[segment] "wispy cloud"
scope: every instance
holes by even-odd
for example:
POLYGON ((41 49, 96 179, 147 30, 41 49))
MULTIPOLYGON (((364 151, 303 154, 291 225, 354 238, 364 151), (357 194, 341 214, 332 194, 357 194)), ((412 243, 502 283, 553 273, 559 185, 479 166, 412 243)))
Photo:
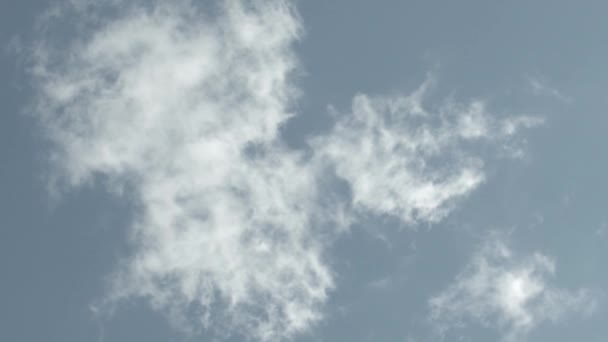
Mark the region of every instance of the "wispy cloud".
POLYGON ((525 78, 526 84, 531 93, 538 96, 545 96, 550 97, 565 103, 572 103, 572 97, 568 96, 558 89, 549 85, 548 83, 537 76, 526 75, 525 78))
POLYGON ((440 333, 445 334, 454 329, 472 324, 477 324, 494 327, 502 331, 504 339, 510 341, 523 341, 527 333, 541 323, 547 321, 555 321, 571 313, 590 313, 594 307, 594 299, 589 290, 583 289, 570 291, 552 286, 550 280, 555 275, 556 265, 553 259, 538 252, 530 255, 518 256, 509 247, 505 241, 493 237, 485 243, 453 283, 447 289, 430 300, 431 318, 440 333))
POLYGON ((456 200, 468 194, 479 186, 485 179, 482 158, 466 147, 466 143, 503 143, 521 128, 539 124, 541 120, 531 117, 515 117, 499 120, 486 110, 485 104, 478 100, 462 104, 447 101, 434 107, 434 111, 429 111, 424 101, 432 82, 431 77, 409 96, 376 97, 360 94, 353 99, 351 113, 341 116, 334 129, 329 135, 320 137, 313 142, 319 157, 334 167, 337 175, 349 183, 352 191, 352 203, 357 211, 398 216, 406 225, 418 222, 436 222, 444 218, 452 209, 456 200))
POLYGON ((46 33, 54 20, 62 25, 69 12, 73 26, 80 29, 68 39, 43 38, 35 48, 32 74, 37 85, 35 110, 53 147, 54 184, 62 190, 100 181, 134 201, 137 208, 131 230, 132 252, 113 275, 109 293, 96 309, 101 312, 133 297, 142 297, 184 331, 212 330, 219 334, 239 333, 257 341, 287 340, 321 320, 325 301, 336 284, 324 255, 337 226, 348 226, 361 211, 398 216, 406 223, 441 220, 449 211, 455 200, 468 194, 484 180, 482 157, 467 152, 464 142, 488 141, 497 142, 536 121, 524 118, 495 121, 478 100, 463 106, 445 103, 438 113, 428 113, 422 102, 428 83, 410 95, 391 98, 360 95, 354 98, 352 114, 342 115, 332 132, 311 142, 313 153, 309 155, 287 148, 280 138, 279 128, 293 115, 292 106, 299 92, 292 79, 298 64, 292 48, 302 29, 291 2, 280 0, 225 0, 208 9, 193 1, 159 2, 131 2, 115 1, 98 4, 84 0, 64 3, 47 17, 46 33), (352 200, 325 191, 329 168, 352 187, 352 200))

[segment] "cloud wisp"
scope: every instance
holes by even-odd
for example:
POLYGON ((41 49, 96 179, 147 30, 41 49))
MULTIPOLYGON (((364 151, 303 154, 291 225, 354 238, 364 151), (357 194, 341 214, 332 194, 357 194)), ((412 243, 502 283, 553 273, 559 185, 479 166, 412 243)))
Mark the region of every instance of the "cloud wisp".
POLYGON ((422 102, 428 83, 409 96, 388 98, 359 95, 353 101, 352 114, 342 116, 329 134, 312 140, 312 156, 288 148, 281 139, 280 127, 295 114, 292 109, 298 93, 293 77, 298 65, 292 46, 301 34, 301 23, 291 2, 280 0, 224 0, 207 9, 193 1, 160 2, 125 2, 116 0, 102 5, 76 0, 52 13, 46 20, 62 22, 69 12, 74 26, 85 28, 66 42, 45 38, 34 47, 32 75, 36 83, 37 94, 34 109, 53 148, 54 186, 69 189, 99 181, 121 194, 126 194, 138 207, 130 232, 132 252, 112 276, 108 294, 98 310, 111 308, 130 298, 145 298, 155 310, 165 313, 174 325, 193 334, 204 328, 221 336, 234 332, 259 341, 289 340, 322 319, 323 307, 335 283, 325 254, 338 225, 347 225, 361 212, 394 215, 407 224, 439 221, 451 210, 455 200, 473 191, 484 179, 482 158, 466 152, 466 143, 483 140, 495 142, 510 138, 519 128, 537 123, 529 117, 495 121, 479 100, 464 106, 447 103, 436 113, 427 113, 422 102), (330 196, 322 190, 328 168, 350 185, 353 198, 330 196))
POLYGON ((569 104, 573 102, 573 99, 565 94, 561 91, 549 85, 539 77, 535 77, 530 75, 525 75, 525 81, 527 86, 529 90, 533 95, 550 97, 554 99, 558 100, 564 103, 569 104))
POLYGON ((548 321, 556 321, 571 313, 590 313, 595 305, 589 290, 583 289, 570 291, 552 286, 550 280, 555 274, 556 267, 553 259, 539 252, 524 256, 515 255, 506 242, 496 238, 487 241, 449 287, 429 301, 431 312, 431 319, 442 335, 450 330, 475 324, 501 329, 505 341, 525 341, 525 335, 541 323, 548 321))
POLYGON ((341 115, 332 133, 318 138, 312 143, 319 158, 334 168, 337 176, 349 183, 352 193, 352 204, 357 212, 391 215, 398 217, 406 224, 415 224, 419 222, 437 222, 443 219, 453 208, 456 201, 476 189, 485 179, 483 160, 470 149, 466 144, 504 143, 521 128, 534 126, 542 122, 539 118, 521 116, 498 120, 489 113, 484 102, 476 100, 463 104, 446 101, 429 111, 424 103, 434 80, 430 77, 411 95, 385 96, 372 96, 360 94, 353 98, 351 114, 341 115))

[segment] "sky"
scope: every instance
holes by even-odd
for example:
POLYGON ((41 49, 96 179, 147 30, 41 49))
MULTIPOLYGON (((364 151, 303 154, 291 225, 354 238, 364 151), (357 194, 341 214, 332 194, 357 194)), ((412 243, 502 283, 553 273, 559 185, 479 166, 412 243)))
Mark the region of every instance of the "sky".
POLYGON ((605 4, 598 1, 416 1, 192 0, 26 1, 0 3, 0 340, 65 342, 318 341, 485 341, 604 341, 608 337, 605 260, 608 256, 607 182, 608 158, 602 151, 608 125, 604 92, 608 85, 605 4))

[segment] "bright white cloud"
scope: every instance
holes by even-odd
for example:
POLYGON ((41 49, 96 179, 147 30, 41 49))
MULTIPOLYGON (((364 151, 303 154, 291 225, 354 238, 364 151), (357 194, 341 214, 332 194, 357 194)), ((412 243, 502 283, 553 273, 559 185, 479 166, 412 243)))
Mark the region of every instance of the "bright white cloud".
POLYGON ((465 105, 449 102, 435 108, 436 112, 432 113, 425 108, 424 100, 432 83, 430 78, 409 96, 373 97, 364 94, 354 97, 351 114, 341 116, 332 133, 319 138, 313 143, 320 159, 334 167, 337 174, 351 185, 353 206, 359 211, 393 215, 401 218, 404 223, 435 222, 444 218, 453 207, 455 200, 468 194, 480 185, 485 179, 482 159, 467 148, 466 143, 479 143, 483 141, 505 141, 522 127, 529 127, 540 123, 539 119, 528 117, 515 117, 502 120, 493 119, 482 101, 473 101, 465 105))
POLYGON ((505 340, 520 341, 524 339, 526 333, 544 321, 556 321, 568 313, 583 312, 588 313, 593 309, 594 301, 588 290, 569 291, 552 286, 549 281, 555 274, 555 261, 540 253, 519 257, 515 255, 505 242, 498 239, 492 239, 485 244, 468 265, 458 276, 455 282, 444 291, 430 300, 431 318, 442 334, 451 329, 474 323, 497 328, 503 332, 505 340))
POLYGON ((322 319, 322 307, 335 283, 323 253, 336 230, 329 226, 346 226, 357 216, 346 210, 352 206, 340 196, 322 191, 329 180, 325 172, 330 167, 352 186, 354 208, 399 217, 406 223, 439 220, 447 214, 455 199, 469 193, 484 180, 481 158, 465 152, 464 142, 504 139, 536 121, 528 118, 494 121, 478 100, 466 106, 445 103, 436 114, 427 113, 422 103, 428 82, 410 96, 377 99, 361 94, 354 99, 353 114, 342 117, 331 134, 314 140, 312 157, 287 148, 280 138, 279 129, 290 117, 297 91, 291 77, 297 63, 291 46, 300 35, 300 22, 288 0, 219 0, 212 16, 197 2, 187 0, 172 2, 109 2, 102 4, 74 0, 70 6, 58 7, 47 19, 63 23, 69 10, 80 33, 64 42, 54 39, 42 40, 35 50, 33 74, 39 88, 35 109, 53 146, 52 158, 58 187, 77 187, 101 180, 136 203, 137 210, 131 231, 132 253, 114 274, 109 293, 98 309, 110 308, 131 297, 143 298, 185 332, 208 328, 219 334, 237 332, 257 341, 287 340, 322 319), (108 19, 101 12, 114 13, 108 19))
POLYGON ((132 232, 135 254, 115 276, 110 298, 114 302, 133 296, 146 297, 157 310, 168 313, 174 323, 186 329, 204 326, 237 329, 259 340, 277 340, 306 329, 321 317, 320 308, 334 282, 322 258, 322 242, 311 237, 316 181, 298 153, 287 151, 277 139, 278 129, 292 115, 289 110, 295 91, 289 80, 296 63, 290 47, 301 30, 289 4, 279 0, 266 1, 224 1, 217 18, 206 20, 197 4, 183 1, 143 9, 136 6, 109 20, 65 51, 54 50, 53 46, 39 47, 36 73, 41 85, 38 110, 56 150, 56 166, 67 183, 74 186, 95 180, 97 175, 104 175, 112 183, 131 190, 141 210, 132 232))

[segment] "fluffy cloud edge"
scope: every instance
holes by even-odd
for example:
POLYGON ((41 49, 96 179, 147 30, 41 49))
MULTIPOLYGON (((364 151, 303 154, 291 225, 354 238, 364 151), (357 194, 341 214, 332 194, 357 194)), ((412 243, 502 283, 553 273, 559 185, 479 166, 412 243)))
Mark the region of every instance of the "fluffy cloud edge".
POLYGON ((486 239, 468 263, 449 286, 429 300, 430 315, 429 319, 441 337, 461 328, 476 326, 490 327, 499 331, 504 341, 524 341, 527 334, 542 324, 548 322, 556 322, 573 314, 591 315, 597 307, 597 297, 592 290, 584 288, 569 290, 554 286, 550 281, 555 277, 556 263, 554 259, 542 253, 518 254, 510 246, 507 238, 495 235, 486 239))

